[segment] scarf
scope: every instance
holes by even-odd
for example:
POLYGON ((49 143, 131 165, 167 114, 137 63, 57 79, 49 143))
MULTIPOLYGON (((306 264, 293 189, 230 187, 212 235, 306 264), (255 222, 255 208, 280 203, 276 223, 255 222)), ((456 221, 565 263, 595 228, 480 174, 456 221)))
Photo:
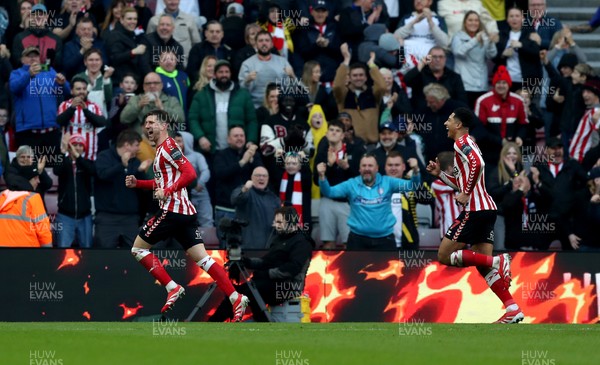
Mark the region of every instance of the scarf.
POLYGON ((281 51, 284 47, 285 39, 285 35, 282 22, 277 24, 279 25, 275 26, 269 22, 267 25, 267 31, 272 34, 273 43, 274 47, 279 51, 281 51))
POLYGON ((281 182, 279 192, 280 196, 280 200, 283 202, 289 201, 296 210, 298 214, 299 218, 299 223, 302 227, 303 224, 302 205, 302 195, 301 172, 297 172, 294 176, 293 184, 290 186, 288 186, 289 175, 287 171, 284 171, 281 182), (291 192, 291 199, 286 199, 286 196, 290 196, 291 192))

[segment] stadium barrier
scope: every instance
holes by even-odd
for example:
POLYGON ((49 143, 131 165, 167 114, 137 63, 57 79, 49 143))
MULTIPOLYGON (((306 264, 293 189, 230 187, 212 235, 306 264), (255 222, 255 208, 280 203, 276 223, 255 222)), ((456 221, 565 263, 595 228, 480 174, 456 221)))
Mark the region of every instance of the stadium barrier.
MULTIPOLYGON (((436 261, 436 253, 431 251, 371 252, 333 252, 315 251, 307 276, 303 294, 310 296, 311 322, 407 322, 486 323, 495 321, 503 311, 501 304, 474 268, 463 269, 440 266, 436 261)), ((0 279, 4 292, 0 307, 0 321, 130 321, 158 314, 167 294, 131 256, 129 250, 29 249, 0 249, 3 264, 0 268, 0 279)), ((510 290, 526 316, 525 323, 594 323, 598 321, 598 282, 600 278, 600 253, 538 252, 513 252, 513 282, 510 290)), ((155 253, 175 280, 186 287, 187 295, 168 316, 184 320, 212 281, 210 277, 199 269, 181 250, 156 250, 155 253)), ((195 320, 204 321, 223 297, 213 295, 206 308, 195 320)), ((217 250, 210 252, 219 264, 224 262, 225 252, 217 250)), ((248 252, 248 256, 260 256, 263 252, 248 252)))

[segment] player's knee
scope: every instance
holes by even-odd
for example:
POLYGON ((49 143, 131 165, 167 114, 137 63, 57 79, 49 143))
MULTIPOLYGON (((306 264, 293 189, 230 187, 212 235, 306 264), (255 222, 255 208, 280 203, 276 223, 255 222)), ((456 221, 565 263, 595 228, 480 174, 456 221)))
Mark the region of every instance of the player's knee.
POLYGON ((139 261, 149 254, 150 254, 150 250, 143 248, 136 247, 132 247, 131 252, 131 253, 137 261, 139 261))
POLYGON ((438 262, 444 265, 451 265, 450 255, 446 253, 440 252, 438 252, 438 262))

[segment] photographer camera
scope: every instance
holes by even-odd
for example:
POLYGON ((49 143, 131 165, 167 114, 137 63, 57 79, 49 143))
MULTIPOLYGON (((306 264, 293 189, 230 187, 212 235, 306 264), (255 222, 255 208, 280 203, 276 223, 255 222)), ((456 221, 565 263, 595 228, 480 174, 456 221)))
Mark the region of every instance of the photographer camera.
MULTIPOLYGON (((246 268, 254 270, 252 281, 265 302, 270 305, 277 305, 301 295, 304 285, 304 281, 310 262, 312 251, 312 245, 309 239, 303 234, 298 225, 299 219, 297 211, 291 206, 276 208, 273 223, 275 234, 270 241, 268 253, 260 258, 252 258, 242 257, 242 263, 246 268)), ((249 297, 254 320, 258 322, 266 322, 267 318, 255 299, 247 283, 237 287, 238 292, 243 293, 249 297)), ((210 318, 211 322, 219 322, 232 317, 232 306, 228 300, 224 300, 210 318)))

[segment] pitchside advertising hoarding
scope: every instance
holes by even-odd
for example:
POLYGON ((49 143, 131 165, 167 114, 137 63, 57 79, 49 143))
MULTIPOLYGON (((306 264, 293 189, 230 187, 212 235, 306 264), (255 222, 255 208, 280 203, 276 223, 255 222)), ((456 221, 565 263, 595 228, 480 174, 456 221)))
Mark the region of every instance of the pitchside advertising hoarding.
MULTIPOLYGON (((439 265, 436 261, 437 253, 430 251, 373 252, 331 252, 314 251, 302 295, 310 297, 311 322, 407 322, 486 323, 495 321, 503 312, 502 306, 475 268, 452 268, 439 265)), ((4 293, 0 306, 0 321, 121 321, 144 320, 158 315, 167 293, 131 256, 128 250, 1 249, 0 280, 4 293)), ((600 253, 555 253, 513 252, 513 280, 510 292, 525 314, 525 323, 594 323, 598 321, 598 282, 600 278, 600 253)), ((186 286, 187 296, 168 314, 170 318, 185 320, 213 280, 180 250, 163 250, 155 253, 176 282, 186 286)), ((217 292, 193 320, 205 321, 224 296, 217 292)), ((211 251, 211 255, 221 264, 225 261, 225 251, 211 251)), ((247 252, 248 256, 261 256, 262 252, 247 252)))

